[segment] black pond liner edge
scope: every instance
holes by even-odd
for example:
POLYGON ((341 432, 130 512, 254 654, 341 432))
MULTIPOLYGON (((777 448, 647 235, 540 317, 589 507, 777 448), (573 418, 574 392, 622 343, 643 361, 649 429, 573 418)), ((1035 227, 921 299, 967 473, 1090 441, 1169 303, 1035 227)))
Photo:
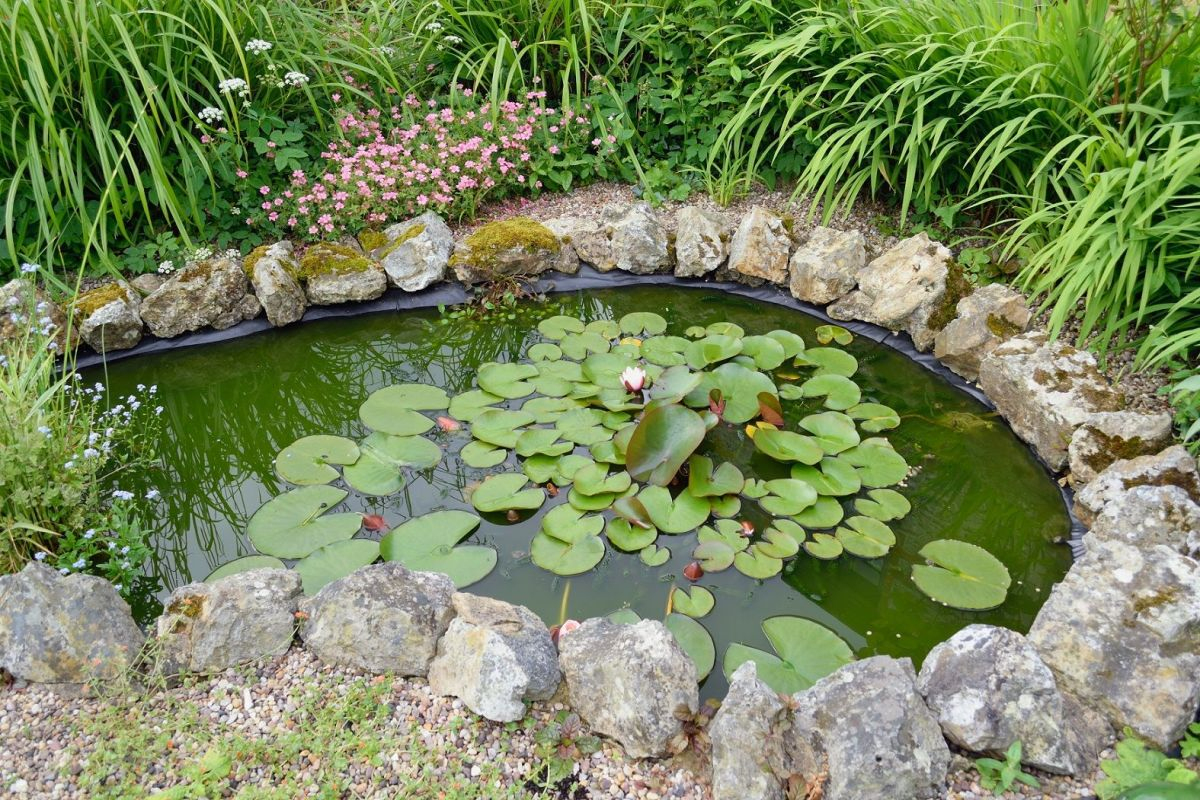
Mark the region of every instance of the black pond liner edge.
MULTIPOLYGON (((997 407, 982 390, 945 366, 930 352, 918 351, 908 334, 895 332, 868 322, 836 320, 828 316, 822 308, 795 298, 769 283, 758 286, 701 278, 681 278, 667 273, 644 275, 622 272, 602 272, 582 264, 577 274, 546 273, 530 284, 532 291, 549 294, 601 289, 617 289, 634 286, 663 286, 687 289, 713 290, 798 311, 830 324, 838 325, 861 337, 896 351, 994 412, 997 407)), ((379 299, 358 303, 308 307, 299 324, 330 319, 349 318, 363 315, 450 306, 466 302, 474 296, 463 286, 452 282, 443 282, 417 292, 390 288, 379 299)), ((77 358, 75 369, 88 369, 140 356, 165 353, 186 348, 225 342, 276 329, 262 315, 220 331, 207 329, 167 339, 147 335, 136 347, 104 355, 88 354, 77 358)), ((1067 542, 1076 560, 1086 551, 1082 536, 1088 531, 1074 512, 1074 491, 1056 479, 1054 472, 1031 446, 1030 451, 1059 491, 1070 519, 1070 534, 1067 542)), ((998 416, 1005 426, 1013 430, 1003 416, 998 416)))

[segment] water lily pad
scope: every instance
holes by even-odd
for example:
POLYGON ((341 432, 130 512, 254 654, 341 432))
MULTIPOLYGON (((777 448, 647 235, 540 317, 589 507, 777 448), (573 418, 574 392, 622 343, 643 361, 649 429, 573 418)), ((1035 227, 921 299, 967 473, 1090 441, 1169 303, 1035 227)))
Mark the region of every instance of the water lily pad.
POLYGON ((823 345, 828 345, 831 341, 843 346, 848 345, 852 342, 853 338, 852 334, 845 328, 837 325, 826 324, 817 327, 815 332, 818 342, 823 345))
POLYGON ((625 315, 618 321, 621 332, 631 335, 645 334, 651 336, 663 333, 667 326, 667 321, 661 315, 651 312, 633 312, 625 315))
POLYGON ((807 535, 803 527, 790 518, 779 518, 772 521, 771 526, 768 528, 768 532, 772 530, 788 536, 798 545, 802 544, 805 540, 807 535))
POLYGON ((744 529, 739 522, 727 519, 715 520, 713 524, 701 527, 698 531, 698 542, 703 543, 713 541, 722 542, 735 552, 739 552, 746 549, 749 545, 749 540, 744 534, 744 529))
POLYGON ((635 360, 626 356, 609 352, 593 354, 585 358, 580 366, 585 379, 603 388, 624 388, 620 376, 626 370, 636 365, 635 360))
POLYGON ((684 333, 689 338, 694 339, 703 338, 706 334, 706 329, 701 326, 689 326, 684 333))
POLYGON ((792 478, 803 481, 812 486, 819 495, 838 497, 856 494, 861 487, 861 480, 855 467, 840 458, 827 458, 821 460, 819 467, 803 465, 794 465, 791 471, 792 478))
POLYGON ((576 543, 587 537, 598 536, 605 526, 604 518, 599 515, 587 515, 568 505, 560 505, 551 509, 542 519, 541 533, 568 544, 576 543))
POLYGON ((756 367, 763 370, 772 370, 778 368, 786 359, 786 352, 783 345, 774 338, 766 336, 748 336, 743 338, 742 355, 752 358, 756 367))
POLYGON ((494 404, 501 402, 503 398, 478 390, 472 390, 458 395, 451 399, 448 413, 454 418, 466 422, 472 422, 482 413, 489 410, 494 410, 494 404))
POLYGON ((327 484, 338 477, 339 473, 331 464, 345 465, 354 463, 359 457, 359 449, 355 441, 339 436, 315 435, 301 438, 281 451, 275 461, 276 473, 285 480, 296 485, 327 484))
POLYGON ((632 432, 626 451, 626 468, 630 475, 636 480, 663 487, 670 482, 683 464, 702 442, 707 431, 704 422, 696 412, 678 404, 665 404, 647 410, 632 432))
POLYGON ((434 423, 432 419, 416 411, 400 407, 395 404, 383 401, 375 402, 376 396, 388 389, 400 388, 393 386, 375 393, 360 407, 360 417, 364 424, 378 432, 402 436, 419 435, 433 428, 434 423))
POLYGON ((790 516, 798 513, 814 504, 818 496, 818 491, 808 483, 802 480, 792 479, 777 479, 767 481, 766 486, 769 493, 765 496, 759 499, 760 506, 769 513, 780 516, 790 516))
POLYGON ((769 653, 738 643, 730 644, 723 661, 723 671, 727 678, 731 678, 736 669, 748 659, 756 663, 758 678, 780 694, 793 694, 808 689, 819 680, 854 660, 853 653, 848 644, 829 629, 817 623, 799 617, 781 616, 766 619, 761 626, 776 654, 769 653))
POLYGON ((404 485, 403 472, 405 468, 426 469, 438 463, 442 455, 441 449, 433 442, 419 436, 396 436, 377 432, 371 434, 360 443, 361 456, 355 463, 344 468, 343 475, 347 483, 361 493, 376 496, 384 496, 399 491, 404 485))
POLYGON ((650 486, 641 490, 637 497, 645 508, 652 522, 660 531, 670 534, 679 534, 689 532, 702 524, 710 515, 711 507, 707 499, 697 497, 685 490, 673 498, 669 490, 659 486, 650 486))
POLYGON ((565 397, 533 397, 523 403, 520 410, 533 416, 533 421, 539 424, 553 424, 566 412, 582 407, 579 401, 565 397))
POLYGON ((541 342, 530 346, 527 352, 528 357, 533 361, 557 361, 562 358, 562 350, 556 344, 545 342, 541 342))
POLYGON ((574 476, 575 490, 584 495, 591 496, 609 493, 623 493, 631 487, 631 479, 628 473, 624 471, 619 471, 609 475, 607 465, 593 463, 578 470, 574 476))
POLYGON ((605 549, 604 540, 597 536, 588 536, 576 542, 568 543, 539 532, 533 539, 531 546, 531 555, 533 563, 540 567, 556 574, 566 576, 584 573, 595 567, 604 557, 605 549))
POLYGON ((325 485, 303 487, 287 492, 272 499, 259 508, 251 518, 247 527, 247 536, 261 554, 283 558, 301 558, 327 544, 351 538, 361 528, 362 516, 357 513, 325 513, 331 508, 342 502, 349 494, 345 490, 325 485))
POLYGON ((696 389, 701 383, 704 377, 703 373, 695 372, 685 366, 673 366, 664 370, 653 383, 649 389, 648 394, 651 400, 667 400, 671 402, 677 402, 696 389))
POLYGON ((444 390, 431 385, 415 383, 406 383, 388 386, 372 393, 360 408, 360 416, 365 424, 374 429, 387 431, 376 424, 386 424, 386 418, 398 411, 446 410, 449 404, 449 399, 444 390))
POLYGON ((608 351, 611 343, 608 338, 593 332, 567 334, 558 344, 566 357, 580 361, 590 353, 603 353, 608 351))
POLYGON ((844 549, 840 541, 832 535, 825 533, 816 533, 811 539, 804 542, 803 546, 805 551, 813 557, 823 560, 833 560, 842 555, 844 549))
POLYGON ((766 336, 773 339, 780 344, 784 351, 785 360, 794 358, 805 350, 805 344, 803 338, 793 332, 779 329, 767 332, 766 336))
POLYGON ((874 489, 868 492, 868 499, 860 498, 855 501, 855 508, 860 514, 877 519, 884 522, 900 519, 907 515, 911 510, 911 503, 900 493, 891 489, 874 489))
POLYGON ((516 453, 523 457, 538 455, 558 456, 571 452, 574 448, 574 444, 569 441, 560 441, 559 436, 559 431, 555 429, 543 429, 536 428, 524 430, 518 437, 515 446, 516 453))
POLYGON ((689 492, 698 497, 711 497, 735 494, 741 490, 746 480, 739 469, 731 463, 723 462, 714 470, 713 461, 706 456, 694 455, 688 459, 689 471, 689 492))
POLYGON ((757 544, 752 546, 748 550, 735 554, 734 565, 737 570, 747 576, 754 579, 766 579, 778 574, 782 569, 783 560, 766 554, 757 544))
POLYGON ((717 497, 708 497, 711 507, 713 516, 720 518, 728 518, 735 517, 740 513, 742 505, 740 497, 736 495, 726 495, 717 497))
POLYGON ((748 478, 745 483, 741 492, 743 496, 753 499, 758 499, 767 495, 770 491, 766 486, 766 482, 760 479, 748 478))
POLYGON ((652 527, 644 528, 633 524, 628 520, 618 517, 608 521, 605 532, 610 543, 618 549, 627 552, 636 552, 654 543, 658 535, 658 530, 652 527))
POLYGON ((571 333, 582 333, 586 327, 580 319, 563 315, 557 315, 545 319, 538 323, 538 331, 548 339, 559 340, 571 333))
POLYGON ((954 608, 965 610, 985 610, 997 607, 1004 602, 1011 580, 1008 570, 997 558, 984 549, 969 543, 956 540, 935 540, 924 546, 918 553, 930 564, 912 566, 912 576, 918 588, 931 598, 954 608))
POLYGON ((907 462, 891 446, 885 439, 874 438, 863 441, 855 447, 845 451, 839 456, 856 467, 863 485, 872 488, 881 488, 897 484, 904 480, 908 472, 907 462))
POLYGON ((504 462, 508 455, 508 451, 502 448, 498 448, 481 441, 472 441, 465 445, 459 453, 460 459, 466 464, 471 467, 483 469, 492 467, 504 462))
POLYGON ((745 336, 745 332, 743 328, 734 323, 726 321, 710 323, 705 330, 708 335, 722 335, 740 339, 745 336))
POLYGON ((640 560, 648 566, 655 567, 665 564, 670 559, 670 550, 665 547, 659 547, 653 544, 651 544, 641 550, 639 554, 640 560))
POLYGON ((688 364, 694 369, 700 370, 712 365, 732 358, 740 353, 742 349, 741 339, 722 335, 709 335, 704 338, 689 343, 685 354, 688 364))
POLYGON ((885 523, 869 517, 861 516, 847 518, 845 526, 837 528, 835 535, 842 544, 845 550, 853 555, 868 559, 881 557, 887 554, 896 542, 895 535, 885 523))
POLYGON ((809 379, 800 386, 803 397, 825 397, 824 405, 829 409, 838 410, 847 409, 859 403, 861 396, 861 392, 858 386, 851 380, 844 376, 836 374, 822 374, 809 379))
POLYGON ((865 432, 879 432, 897 427, 900 423, 900 419, 896 411, 885 405, 873 403, 861 403, 847 409, 846 413, 852 418, 859 421, 859 425, 865 432))
POLYGON ((835 411, 829 411, 809 415, 800 421, 800 427, 811 433, 822 450, 831 455, 839 453, 857 445, 860 439, 853 420, 845 414, 835 411))
POLYGON ((476 377, 480 389, 491 394, 507 399, 518 399, 533 393, 535 386, 527 380, 539 375, 539 369, 532 364, 510 363, 485 363, 479 367, 476 377))
POLYGON ((636 494, 638 488, 632 485, 624 492, 606 492, 590 495, 582 494, 576 485, 568 495, 568 502, 577 509, 583 511, 603 511, 611 507, 615 502, 624 497, 636 494))
POLYGON ((739 364, 726 363, 707 373, 698 388, 688 395, 685 401, 691 407, 708 408, 710 394, 713 389, 719 389, 726 405, 721 416, 724 420, 733 424, 744 424, 759 415, 759 394, 765 392, 774 395, 779 394, 775 384, 767 375, 739 364))
POLYGON ((588 322, 585 326, 584 332, 597 335, 607 339, 613 339, 620 335, 621 331, 620 326, 615 320, 607 319, 598 319, 588 322))
POLYGON ((605 440, 613 438, 614 433, 602 425, 606 413, 592 408, 580 408, 570 410, 559 417, 554 425, 562 438, 580 445, 587 446, 594 445, 605 440))
POLYGON ((523 410, 489 409, 479 414, 471 424, 471 435, 476 439, 496 446, 510 449, 514 448, 521 433, 518 429, 530 424, 534 421, 534 415, 523 410))
POLYGON ((415 571, 441 572, 448 575, 458 588, 463 588, 480 580, 488 575, 498 562, 495 549, 480 545, 458 545, 460 541, 472 533, 480 525, 480 518, 465 511, 445 510, 427 514, 411 519, 389 532, 380 543, 380 550, 385 560, 398 562, 415 571))
POLYGON ((700 623, 688 616, 673 613, 664 618, 664 624, 676 639, 680 646, 693 662, 696 668, 697 680, 703 680, 711 671, 715 665, 715 645, 711 636, 700 623))
POLYGON ((807 528, 831 528, 839 523, 844 518, 844 512, 840 503, 832 497, 821 495, 813 506, 793 516, 794 521, 807 528))
POLYGON ((754 432, 753 441, 756 448, 769 457, 781 462, 799 462, 805 464, 814 464, 820 461, 824 452, 818 441, 812 437, 794 432, 766 427, 760 427, 754 432))
MULTIPOLYGON (((769 527, 763 534, 763 540, 754 545, 762 555, 780 559, 786 559, 796 555, 800 547, 800 542, 791 534, 776 527, 769 527)), ((803 532, 801 528, 801 537, 803 537, 803 532)))
POLYGON ((285 563, 276 557, 255 554, 238 558, 219 566, 202 580, 206 583, 213 583, 227 576, 260 569, 286 569, 285 563))
POLYGON ((693 618, 702 618, 711 612, 715 604, 715 598, 709 590, 703 587, 695 586, 690 590, 676 586, 672 592, 672 606, 675 611, 693 618))
POLYGON ((795 362, 798 366, 812 366, 816 367, 815 375, 834 374, 850 377, 854 375, 858 367, 857 358, 844 351, 836 348, 820 347, 806 350, 796 357, 795 362))
POLYGON ((685 353, 690 343, 687 339, 675 336, 653 336, 642 343, 640 350, 641 355, 647 362, 669 368, 684 365, 688 362, 685 353))
POLYGON ((380 544, 376 541, 364 539, 352 539, 333 543, 320 548, 296 563, 294 569, 301 577, 304 594, 311 597, 326 585, 347 576, 356 570, 373 562, 380 556, 380 544))
POLYGON ((699 543, 693 551, 693 558, 700 562, 706 573, 722 571, 732 566, 736 552, 730 545, 723 541, 709 541, 699 543))
POLYGON ((517 473, 501 473, 487 478, 475 489, 470 498, 472 505, 478 510, 485 513, 519 509, 530 510, 539 508, 545 502, 545 493, 541 488, 529 489, 524 488, 528 483, 527 475, 517 473))

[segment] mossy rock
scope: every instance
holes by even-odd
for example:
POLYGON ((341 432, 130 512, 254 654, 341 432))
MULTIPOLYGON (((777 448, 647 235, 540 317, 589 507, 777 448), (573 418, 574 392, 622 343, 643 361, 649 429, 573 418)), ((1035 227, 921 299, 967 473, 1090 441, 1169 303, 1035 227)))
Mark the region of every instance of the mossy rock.
POLYGON ((298 279, 306 279, 318 275, 355 273, 369 270, 373 264, 372 260, 362 255, 350 247, 334 243, 318 243, 307 249, 299 261, 298 279))
POLYGON ((365 230, 358 235, 358 242, 365 252, 369 253, 379 249, 387 245, 389 240, 386 234, 377 230, 365 230))
POLYGON ((74 309, 79 316, 86 319, 97 311, 110 303, 119 301, 128 303, 133 301, 128 286, 122 282, 110 282, 94 289, 79 294, 72 303, 74 309))
MULTIPOLYGON (((940 331, 956 318, 958 302, 971 294, 974 288, 967 278, 961 264, 956 260, 952 259, 947 262, 947 272, 945 292, 941 300, 928 317, 927 326, 932 331, 940 331)), ((989 318, 989 329, 991 326, 991 319, 989 318)))
POLYGON ((427 229, 424 223, 416 222, 400 232, 394 239, 389 239, 387 234, 377 233, 373 236, 368 236, 366 240, 360 235, 360 243, 368 252, 372 252, 378 259, 383 260, 402 245, 424 233, 427 229), (368 242, 374 244, 368 248, 368 242))
POLYGON ((270 245, 260 245, 252 250, 243 260, 243 271, 249 279, 253 280, 254 267, 267 253, 270 248, 270 245))
POLYGON ((516 217, 486 224, 462 241, 449 261, 459 279, 466 283, 484 282, 506 276, 535 275, 553 268, 562 247, 558 238, 547 226, 527 217, 516 217))

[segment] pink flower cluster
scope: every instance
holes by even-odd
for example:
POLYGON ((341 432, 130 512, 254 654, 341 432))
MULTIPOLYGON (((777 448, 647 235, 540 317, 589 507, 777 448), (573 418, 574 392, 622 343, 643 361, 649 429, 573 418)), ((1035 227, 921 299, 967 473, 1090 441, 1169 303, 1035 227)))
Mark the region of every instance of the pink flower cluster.
POLYGON ((494 107, 489 103, 470 108, 419 100, 411 94, 389 111, 375 110, 343 112, 338 124, 344 138, 330 143, 321 156, 326 162, 319 176, 296 170, 285 188, 260 187, 259 207, 245 220, 251 225, 275 223, 293 236, 314 237, 353 233, 365 227, 376 227, 429 210, 460 218, 472 215, 485 194, 498 196, 542 188, 536 174, 565 149, 564 138, 578 131, 574 139, 590 133, 590 121, 572 110, 543 107, 545 92, 529 92, 523 102, 506 101, 494 107))

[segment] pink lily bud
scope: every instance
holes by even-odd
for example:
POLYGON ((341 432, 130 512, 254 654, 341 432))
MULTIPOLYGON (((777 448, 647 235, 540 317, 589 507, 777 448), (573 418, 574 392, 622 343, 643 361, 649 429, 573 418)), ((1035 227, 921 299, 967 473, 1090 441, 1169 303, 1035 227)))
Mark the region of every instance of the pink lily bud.
POLYGON ((646 372, 639 367, 628 367, 620 374, 620 379, 626 390, 632 393, 640 392, 645 384, 646 372))

